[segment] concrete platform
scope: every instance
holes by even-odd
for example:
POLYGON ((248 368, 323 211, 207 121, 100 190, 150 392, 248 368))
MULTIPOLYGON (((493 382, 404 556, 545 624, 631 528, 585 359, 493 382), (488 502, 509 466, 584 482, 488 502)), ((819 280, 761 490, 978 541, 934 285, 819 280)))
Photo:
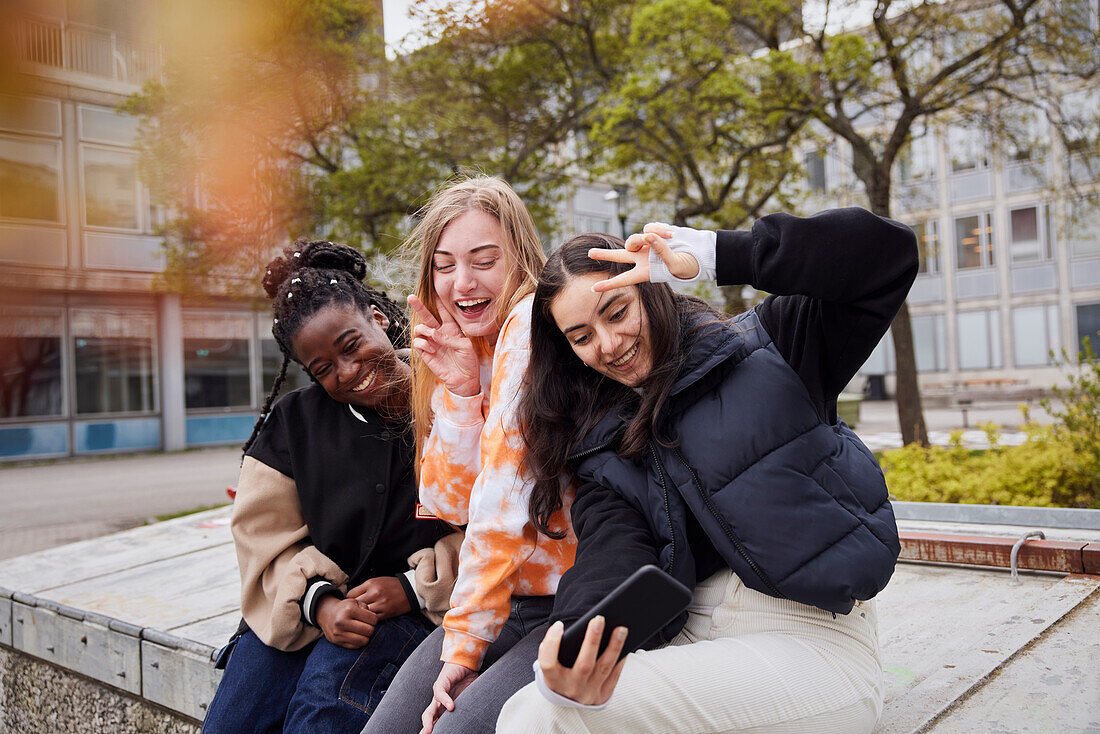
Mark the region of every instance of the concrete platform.
MULTIPOLYGON (((78 729, 84 731, 195 731, 219 680, 209 658, 238 625, 238 574, 228 526, 229 508, 223 508, 0 562, 0 684, 0 731, 36 732, 77 731, 69 722, 86 720, 81 711, 107 692, 113 697, 98 710, 127 712, 122 723, 78 729), (69 695, 42 695, 43 680, 60 677, 69 695)), ((877 732, 973 732, 1100 731, 1100 576, 1021 573, 1021 585, 1011 587, 1007 570, 902 563, 877 602, 888 700, 877 732)), ((899 525, 964 533, 955 523, 903 520, 899 525)), ((1047 532, 1088 541, 1100 540, 1100 527, 1047 532)), ((1016 537, 1027 528, 995 524, 984 529, 1016 537)))

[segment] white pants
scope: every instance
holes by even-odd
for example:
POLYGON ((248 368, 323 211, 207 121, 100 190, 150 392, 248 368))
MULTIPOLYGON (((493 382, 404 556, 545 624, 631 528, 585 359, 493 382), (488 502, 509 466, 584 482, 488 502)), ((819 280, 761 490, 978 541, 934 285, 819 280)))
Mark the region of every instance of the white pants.
POLYGON ((859 602, 848 615, 836 615, 799 603, 777 599, 749 589, 728 569, 701 582, 696 588, 685 628, 664 648, 630 654, 608 706, 600 710, 569 708, 549 703, 531 683, 519 691, 505 704, 497 723, 497 734, 670 732, 692 734, 728 732, 842 732, 849 734, 872 731, 882 708, 884 687, 880 662, 874 603, 859 602))

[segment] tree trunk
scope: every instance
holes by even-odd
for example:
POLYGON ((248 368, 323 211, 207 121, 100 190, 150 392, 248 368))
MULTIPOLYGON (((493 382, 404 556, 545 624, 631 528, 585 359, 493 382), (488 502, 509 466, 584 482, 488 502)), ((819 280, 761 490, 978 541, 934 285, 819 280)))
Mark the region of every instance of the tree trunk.
MULTIPOLYGON (((929 445, 918 381, 910 317, 907 303, 903 303, 891 324, 896 364, 896 379, 895 398, 898 412, 899 424, 903 446, 916 442, 924 446, 929 445)), ((890 217, 889 199, 890 195, 889 168, 881 165, 872 182, 866 182, 872 211, 881 216, 890 217)))
POLYGON ((891 325, 894 346, 896 366, 896 401, 902 440, 905 445, 916 442, 924 446, 929 445, 918 382, 910 317, 907 303, 903 303, 891 325))

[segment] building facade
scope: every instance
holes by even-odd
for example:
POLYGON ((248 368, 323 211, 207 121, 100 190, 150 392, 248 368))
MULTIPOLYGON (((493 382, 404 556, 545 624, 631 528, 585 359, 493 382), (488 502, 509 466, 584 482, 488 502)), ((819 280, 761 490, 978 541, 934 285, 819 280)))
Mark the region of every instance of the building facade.
MULTIPOLYGON (((161 72, 161 49, 146 42, 151 2, 98 3, 108 9, 90 17, 59 0, 12 19, 19 87, 0 96, 0 462, 134 451, 171 450, 242 442, 250 432, 282 359, 270 332, 270 314, 257 289, 238 298, 188 298, 159 289, 158 275, 166 265, 158 229, 165 216, 139 178, 136 120, 115 110, 119 103, 161 72)), ((559 220, 563 232, 618 231, 626 209, 614 187, 580 182, 563 202, 559 220)), ((288 390, 309 381, 296 366, 290 367, 288 390)))
MULTIPOLYGON (((1100 118, 1100 90, 1094 87, 1066 92, 1061 107, 1079 117, 1080 124, 1067 124, 1064 139, 1036 116, 1019 120, 1014 135, 999 138, 968 121, 944 119, 919 130, 894 169, 892 216, 913 228, 920 244, 920 271, 908 298, 920 384, 925 394, 948 393, 968 385, 1001 386, 1003 394, 1045 388, 1065 378, 1057 363, 1062 349, 1075 356, 1085 335, 1100 347, 1100 160, 1088 157, 1086 140, 1096 138, 1088 128, 1100 118)), ((837 140, 823 150, 807 153, 807 210, 867 202, 852 172, 850 150, 837 140)), ((890 390, 894 368, 893 347, 888 333, 861 371, 864 376, 885 376, 890 390)))
MULTIPOLYGON (((246 299, 189 299, 156 290, 156 275, 164 268, 164 254, 155 231, 162 217, 139 178, 135 120, 115 111, 116 105, 161 69, 160 49, 140 42, 130 14, 119 11, 112 16, 74 17, 66 3, 11 22, 18 67, 18 91, 0 97, 0 461, 139 450, 176 449, 239 441, 249 432, 281 359, 270 333, 269 318, 246 299)), ((135 9, 148 9, 148 3, 133 3, 135 9)), ((294 384, 304 380, 295 370, 294 384)))

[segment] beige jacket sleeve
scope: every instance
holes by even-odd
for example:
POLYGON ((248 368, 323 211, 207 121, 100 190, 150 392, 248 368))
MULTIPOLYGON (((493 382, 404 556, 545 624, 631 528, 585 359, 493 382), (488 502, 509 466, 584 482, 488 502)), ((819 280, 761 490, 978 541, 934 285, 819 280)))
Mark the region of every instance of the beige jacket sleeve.
POLYGON ((415 591, 424 602, 423 613, 436 625, 441 624, 443 617, 450 608, 450 597, 457 577, 458 569, 459 551, 464 538, 464 533, 460 531, 446 536, 437 541, 432 548, 421 549, 408 558, 408 563, 413 570, 415 591))
POLYGON ((234 538, 242 584, 242 613, 245 621, 263 643, 283 651, 297 650, 318 638, 321 632, 303 621, 300 604, 309 579, 322 576, 346 591, 347 576, 339 567, 310 543, 294 480, 247 455, 243 462, 231 519, 231 530, 234 538))

